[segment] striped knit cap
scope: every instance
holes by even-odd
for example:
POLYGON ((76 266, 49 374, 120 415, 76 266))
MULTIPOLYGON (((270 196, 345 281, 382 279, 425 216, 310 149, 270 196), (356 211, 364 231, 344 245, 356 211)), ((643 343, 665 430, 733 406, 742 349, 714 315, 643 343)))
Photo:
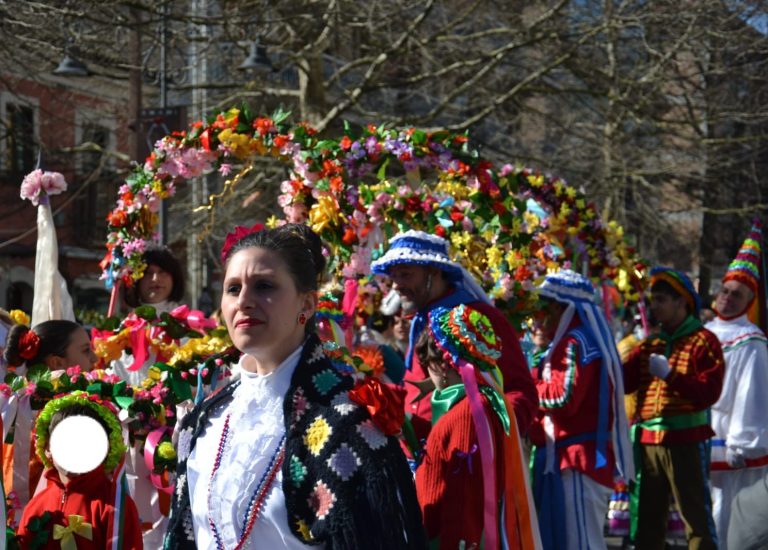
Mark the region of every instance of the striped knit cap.
POLYGON ((666 281, 678 294, 684 298, 693 311, 696 316, 700 315, 701 303, 701 299, 690 278, 682 272, 668 267, 656 267, 651 270, 651 290, 658 281, 666 281))
POLYGON ((761 224, 759 220, 755 220, 748 235, 744 241, 735 259, 731 262, 725 275, 723 281, 735 280, 746 285, 757 295, 760 277, 761 247, 762 235, 761 224))

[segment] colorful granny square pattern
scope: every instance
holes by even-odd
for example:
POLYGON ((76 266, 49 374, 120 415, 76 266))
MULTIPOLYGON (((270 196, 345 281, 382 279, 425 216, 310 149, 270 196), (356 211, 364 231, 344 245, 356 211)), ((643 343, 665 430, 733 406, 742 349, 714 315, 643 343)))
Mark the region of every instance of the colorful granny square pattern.
POLYGON ((321 520, 325 518, 333 507, 336 500, 336 496, 322 480, 318 480, 308 500, 308 503, 310 507, 314 512, 317 518, 321 520))
POLYGON ((308 427, 304 437, 304 443, 313 455, 318 456, 325 444, 328 440, 332 432, 332 428, 322 416, 318 416, 308 427))
POLYGON ((306 467, 305 467, 297 456, 292 456, 290 462, 289 468, 291 480, 296 487, 300 486, 304 480, 308 472, 306 467))
POLYGON ((341 392, 332 400, 332 404, 337 412, 342 416, 345 416, 350 413, 354 411, 359 406, 352 402, 349 397, 347 392, 341 392))
POLYGON ((329 369, 326 369, 314 375, 312 379, 314 386, 321 395, 326 395, 340 382, 340 378, 335 373, 329 369))
POLYGON ((351 477, 361 464, 359 457, 355 453, 346 443, 342 443, 338 450, 328 459, 327 463, 330 469, 340 477, 343 481, 347 481, 351 477))
POLYGON ((375 425, 372 420, 368 419, 361 423, 356 428, 358 432, 368 445, 371 448, 375 450, 380 448, 387 444, 387 439, 379 429, 375 425))

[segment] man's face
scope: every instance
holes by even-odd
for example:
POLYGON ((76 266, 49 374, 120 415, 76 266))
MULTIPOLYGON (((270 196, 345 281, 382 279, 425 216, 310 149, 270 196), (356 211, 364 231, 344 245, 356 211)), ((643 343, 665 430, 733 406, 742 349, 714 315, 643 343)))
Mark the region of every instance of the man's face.
POLYGON ((402 301, 402 308, 408 311, 413 310, 420 310, 432 300, 431 294, 433 278, 437 276, 434 269, 425 266, 406 264, 392 266, 389 271, 393 286, 400 296, 402 301))
POLYGON ((722 316, 728 318, 735 317, 744 313, 752 301, 753 293, 749 287, 738 281, 730 280, 725 282, 717 294, 715 303, 718 313, 722 316))
POLYGON ((683 319, 686 306, 685 298, 678 296, 672 296, 666 293, 659 292, 651 293, 650 308, 655 320, 663 326, 672 324, 682 315, 683 319))

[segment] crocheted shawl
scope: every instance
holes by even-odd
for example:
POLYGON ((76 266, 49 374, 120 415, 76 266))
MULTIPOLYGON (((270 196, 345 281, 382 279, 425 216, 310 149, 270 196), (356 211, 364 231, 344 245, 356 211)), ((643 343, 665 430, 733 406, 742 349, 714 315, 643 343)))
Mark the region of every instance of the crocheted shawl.
MULTIPOLYGON (((407 549, 426 548, 426 542, 411 473, 396 437, 386 437, 373 423, 366 409, 351 401, 347 394, 354 384, 354 379, 338 370, 327 357, 318 338, 312 334, 307 340, 284 401, 284 414, 286 434, 286 454, 282 469, 282 483, 291 531, 301 541, 331 549, 407 549)), ((239 383, 238 379, 201 403, 183 419, 179 440, 179 456, 175 494, 164 549, 196 549, 186 473, 187 460, 197 440, 204 433, 210 413, 229 404, 239 383)))

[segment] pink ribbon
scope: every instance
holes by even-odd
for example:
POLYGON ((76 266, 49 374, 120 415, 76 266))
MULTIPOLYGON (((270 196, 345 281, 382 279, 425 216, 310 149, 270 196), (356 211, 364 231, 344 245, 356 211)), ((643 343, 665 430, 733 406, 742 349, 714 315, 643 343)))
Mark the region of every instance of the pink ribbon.
POLYGON ((147 436, 144 448, 144 461, 150 473, 150 479, 152 484, 157 490, 168 494, 172 494, 174 489, 174 483, 164 486, 160 475, 154 473, 155 451, 157 446, 162 438, 166 434, 171 435, 172 431, 168 426, 158 428, 149 433, 147 436))
POLYGON ((346 346, 351 349, 354 336, 355 315, 358 293, 358 280, 347 278, 344 284, 344 295, 342 305, 342 310, 344 314, 345 325, 346 329, 345 333, 346 337, 346 346))
POLYGON ((132 352, 134 360, 130 367, 128 367, 127 371, 136 371, 140 369, 148 358, 148 347, 146 330, 147 320, 137 317, 129 317, 124 321, 124 326, 130 329, 130 340, 132 352))
POLYGON ((182 305, 169 312, 170 316, 179 321, 184 321, 193 330, 203 332, 213 329, 217 327, 217 321, 207 318, 205 314, 199 310, 190 310, 187 305, 182 305))
POLYGON ((496 512, 498 505, 496 497, 496 477, 495 473, 493 440, 491 428, 486 415, 481 396, 477 383, 474 366, 463 359, 459 359, 459 369, 465 388, 479 443, 481 461, 483 469, 484 503, 484 524, 485 548, 489 550, 495 550, 499 549, 497 518, 496 512))

